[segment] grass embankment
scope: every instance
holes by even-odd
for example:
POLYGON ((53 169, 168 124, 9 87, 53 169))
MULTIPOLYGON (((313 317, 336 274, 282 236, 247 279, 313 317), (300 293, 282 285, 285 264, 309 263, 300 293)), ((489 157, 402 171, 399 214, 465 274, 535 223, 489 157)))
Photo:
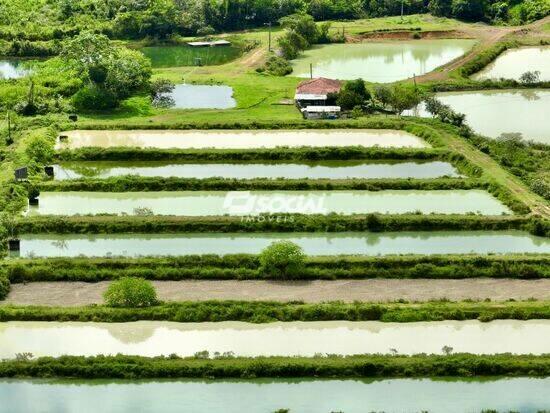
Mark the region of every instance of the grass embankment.
MULTIPOLYGON (((11 282, 64 281, 76 281, 95 282, 115 279, 126 276, 147 278, 153 280, 240 280, 275 280, 279 278, 264 274, 257 255, 240 254, 223 256, 210 255, 194 256, 136 258, 54 258, 11 260, 0 264, 0 274, 5 274, 11 282)), ((415 255, 371 257, 355 256, 308 257, 303 270, 291 278, 296 280, 337 279, 367 279, 371 278, 402 279, 462 279, 488 277, 497 278, 537 279, 550 277, 550 254, 511 254, 509 255, 437 255, 431 256, 415 255)))
POLYGON ((42 358, 31 361, 20 361, 12 360, 0 362, 0 377, 9 378, 15 377, 105 379, 220 378, 316 377, 322 378, 385 377, 443 377, 448 376, 463 377, 486 376, 546 376, 550 374, 550 356, 515 355, 503 355, 481 356, 469 354, 457 354, 446 356, 427 355, 403 356, 367 355, 340 357, 336 356, 305 358, 301 357, 269 357, 247 358, 222 357, 214 359, 202 358, 179 358, 175 356, 150 358, 131 356, 105 356, 89 357, 67 356, 56 358, 42 358))
POLYGON ((48 307, 0 305, 0 321, 71 321, 88 322, 128 322, 144 320, 182 322, 209 322, 236 321, 256 323, 303 321, 359 321, 412 322, 452 320, 477 320, 485 322, 510 319, 520 320, 541 319, 550 319, 550 302, 542 301, 491 303, 493 302, 446 302, 408 303, 386 303, 382 304, 329 302, 316 304, 308 304, 297 302, 204 301, 200 302, 188 302, 170 303, 147 308, 113 308, 100 305, 81 307, 48 307))

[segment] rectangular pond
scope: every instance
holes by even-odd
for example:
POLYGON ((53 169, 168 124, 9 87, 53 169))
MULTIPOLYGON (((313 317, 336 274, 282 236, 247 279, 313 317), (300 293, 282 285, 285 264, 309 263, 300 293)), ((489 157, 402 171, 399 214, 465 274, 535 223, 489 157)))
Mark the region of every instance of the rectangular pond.
POLYGON ((12 257, 76 257, 80 256, 97 257, 120 256, 130 257, 147 256, 172 256, 214 254, 221 255, 245 253, 250 254, 257 254, 273 242, 281 240, 291 241, 301 246, 306 254, 314 256, 339 255, 365 255, 422 254, 461 254, 474 253, 478 254, 533 253, 550 253, 550 239, 531 235, 521 231, 437 231, 439 232, 329 233, 197 233, 175 234, 123 234, 95 235, 73 234, 67 235, 45 234, 24 234, 19 236, 21 243, 21 251, 12 252, 12 257))
POLYGON ((0 358, 14 358, 17 353, 31 352, 36 357, 45 356, 80 355, 85 356, 125 354, 151 357, 174 354, 183 357, 189 357, 203 351, 208 351, 210 355, 228 353, 245 357, 268 356, 304 356, 311 357, 317 354, 353 355, 364 354, 390 354, 395 351, 404 355, 421 354, 443 354, 444 346, 451 347, 454 353, 489 354, 511 353, 516 354, 550 354, 550 320, 499 320, 486 323, 475 321, 452 321, 401 323, 328 321, 318 322, 278 322, 266 324, 255 324, 240 322, 188 323, 142 321, 129 323, 57 322, 0 322, 0 358))
POLYGON ((528 71, 538 71, 540 81, 550 81, 550 46, 535 46, 531 47, 522 47, 505 51, 494 61, 482 70, 471 77, 476 80, 497 79, 501 78, 519 80, 522 74, 528 71))
POLYGON ((76 130, 62 133, 69 138, 62 142, 58 140, 56 149, 71 149, 85 147, 131 147, 168 149, 172 148, 185 149, 202 149, 206 148, 227 149, 239 149, 287 147, 343 147, 347 146, 380 147, 397 147, 422 148, 431 147, 423 139, 403 131, 389 130, 335 129, 325 129, 321 130, 310 129, 306 130, 76 130))
POLYGON ((130 175, 144 177, 160 177, 197 178, 202 179, 218 177, 232 179, 276 178, 297 179, 346 179, 409 178, 425 179, 443 177, 457 177, 461 176, 453 165, 447 162, 437 161, 407 161, 403 162, 381 161, 332 161, 292 163, 263 161, 259 162, 205 163, 149 161, 100 161, 98 162, 66 162, 54 166, 54 175, 56 180, 65 180, 89 178, 106 178, 130 175))
POLYGON ((381 412, 480 413, 487 408, 501 412, 514 411, 524 413, 537 413, 550 407, 550 378, 520 378, 464 379, 396 379, 374 380, 267 379, 245 380, 114 381, 94 380, 81 381, 67 380, 0 380, 0 413, 27 413, 31 412, 52 413, 66 412, 97 413, 97 402, 101 399, 101 413, 109 413, 271 413, 283 408, 296 413, 322 413, 339 412, 352 413, 381 412))
POLYGON ((236 107, 236 102, 233 96, 233 90, 230 86, 209 85, 177 84, 171 94, 169 95, 173 104, 169 106, 178 109, 227 109, 236 107))
MULTIPOLYGON (((550 91, 544 90, 527 89, 523 90, 490 90, 470 92, 454 92, 437 94, 437 98, 442 102, 452 107, 455 111, 466 114, 466 122, 478 133, 493 138, 497 138, 504 134, 514 134, 522 137, 527 140, 531 140, 541 143, 550 144, 550 123, 547 118, 550 111, 550 91)), ((427 117, 432 116, 421 106, 416 113, 421 116, 427 117)))
POLYGON ((180 46, 158 46, 144 47, 139 50, 147 57, 151 60, 151 64, 155 68, 190 66, 199 66, 220 65, 231 61, 240 56, 241 52, 240 48, 231 46, 217 47, 192 47, 185 45, 180 46))
POLYGON ((475 40, 465 39, 445 39, 441 40, 422 40, 400 41, 370 42, 347 44, 334 44, 314 46, 310 49, 303 52, 300 57, 292 62, 294 71, 292 76, 310 78, 310 64, 313 64, 313 76, 345 80, 361 78, 367 81, 381 83, 389 83, 425 74, 467 53, 475 45, 475 40))
POLYGON ((234 191, 230 192, 218 191, 131 192, 41 192, 38 206, 29 206, 27 215, 72 215, 105 214, 207 216, 227 215, 238 216, 256 216, 263 213, 340 214, 384 213, 399 214, 412 212, 450 214, 480 213, 486 215, 498 215, 510 213, 509 209, 487 192, 480 190, 439 190, 427 191, 405 190, 386 190, 377 192, 363 191, 234 191))

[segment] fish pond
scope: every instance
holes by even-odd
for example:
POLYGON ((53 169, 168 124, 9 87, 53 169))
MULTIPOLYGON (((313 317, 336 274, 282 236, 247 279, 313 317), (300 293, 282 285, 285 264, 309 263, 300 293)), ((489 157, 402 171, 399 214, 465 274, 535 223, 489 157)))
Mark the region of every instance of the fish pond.
POLYGON ((190 66, 207 66, 224 64, 236 59, 241 55, 241 49, 233 46, 213 47, 193 47, 185 45, 179 46, 158 46, 144 47, 139 50, 152 61, 151 63, 154 68, 160 68, 190 66))
POLYGON ((168 149, 172 148, 185 149, 202 149, 206 148, 223 149, 239 149, 289 147, 336 147, 355 146, 372 147, 376 146, 389 148, 396 147, 423 148, 430 147, 423 139, 403 131, 391 130, 347 129, 327 129, 321 130, 306 130, 153 130, 80 130, 65 132, 61 135, 67 137, 65 141, 58 140, 56 149, 72 149, 84 147, 99 147, 103 148, 120 147, 131 147, 168 149))
POLYGON ((130 192, 41 192, 38 206, 29 206, 27 215, 78 215, 101 214, 150 215, 210 216, 228 215, 235 216, 255 216, 265 213, 283 213, 322 214, 337 213, 347 215, 351 214, 378 213, 398 214, 416 212, 425 213, 456 214, 479 213, 485 215, 498 215, 510 213, 509 209, 487 192, 480 190, 437 190, 429 191, 407 190, 385 190, 373 192, 365 191, 234 191, 230 192, 218 191, 130 192))
POLYGON ((219 85, 203 85, 177 84, 169 95, 171 102, 171 107, 178 109, 226 109, 236 107, 236 102, 233 96, 233 90, 231 87, 219 85))
POLYGON ((0 80, 5 79, 15 79, 23 77, 30 73, 29 61, 17 60, 0 60, 0 80))
POLYGON ((332 412, 361 413, 373 411, 381 412, 478 413, 487 409, 504 412, 535 413, 550 408, 550 378, 518 378, 464 379, 396 379, 374 380, 266 379, 245 380, 117 381, 89 380, 85 381, 63 380, 0 380, 0 413, 21 413, 36 412, 49 413, 68 412, 97 413, 97 401, 101 399, 101 412, 106 413, 179 413, 183 412, 204 413, 265 413, 274 412, 284 408, 297 413, 328 413, 332 412))
POLYGON ((273 162, 267 162, 201 163, 185 163, 154 161, 116 162, 103 161, 95 162, 67 162, 54 166, 54 175, 56 180, 67 180, 87 178, 107 178, 120 176, 161 177, 197 178, 201 179, 217 177, 239 179, 265 178, 274 179, 278 178, 297 179, 336 179, 413 178, 422 179, 444 177, 461 177, 455 167, 448 162, 434 161, 422 162, 413 160, 404 162, 380 161, 328 161, 295 163, 273 162))
POLYGON ((539 81, 550 81, 550 46, 534 46, 532 47, 523 47, 515 49, 510 49, 502 53, 495 61, 491 63, 482 70, 471 77, 476 80, 497 79, 501 78, 519 80, 522 74, 528 71, 539 71, 539 81))
POLYGON ((293 76, 305 78, 310 78, 310 64, 312 64, 314 77, 322 77, 345 80, 361 78, 367 81, 381 83, 389 83, 425 74, 467 53, 475 44, 475 40, 465 39, 445 39, 441 40, 422 40, 400 41, 370 42, 347 44, 334 44, 314 46, 310 49, 303 52, 301 56, 293 62, 293 76))
POLYGON ((38 357, 43 356, 81 355, 86 356, 125 354, 151 357, 174 354, 183 357, 189 357, 206 350, 210 355, 229 353, 245 357, 270 356, 298 356, 311 357, 317 354, 352 355, 363 354, 444 354, 444 347, 451 347, 453 353, 490 354, 550 354, 550 320, 499 320, 486 323, 473 320, 469 321, 448 321, 403 323, 330 321, 314 322, 279 322, 264 324, 233 322, 182 323, 172 322, 142 321, 127 323, 58 322, 0 322, 0 358, 14 358, 16 354, 28 352, 38 357))
POLYGON ((50 234, 23 234, 19 236, 21 243, 20 251, 10 253, 12 257, 77 257, 81 256, 96 257, 123 256, 128 257, 198 255, 213 254, 220 255, 245 253, 250 254, 257 254, 273 242, 281 240, 291 241, 301 246, 307 255, 316 256, 345 255, 367 255, 420 254, 424 255, 437 254, 465 254, 550 253, 550 239, 531 235, 525 232, 515 231, 450 231, 422 232, 395 232, 373 233, 366 232, 332 233, 255 233, 251 234, 235 233, 138 234, 85 235, 81 234, 60 235, 50 234))
MULTIPOLYGON (((490 90, 470 92, 453 92, 436 94, 439 101, 451 106, 454 111, 466 114, 466 122, 478 133, 493 138, 497 138, 504 134, 511 134, 541 143, 550 144, 550 123, 547 119, 550 112, 550 91, 530 89, 523 90, 490 90)), ((422 106, 415 113, 426 117, 430 116, 422 106)))

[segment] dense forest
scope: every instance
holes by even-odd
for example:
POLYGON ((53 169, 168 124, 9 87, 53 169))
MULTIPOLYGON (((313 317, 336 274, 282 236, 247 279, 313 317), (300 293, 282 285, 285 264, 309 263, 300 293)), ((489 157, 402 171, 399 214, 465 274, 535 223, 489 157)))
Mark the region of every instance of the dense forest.
MULTIPOLYGON (((352 19, 396 15, 401 13, 402 2, 398 0, 32 0, 0 0, 0 39, 12 41, 39 41, 59 39, 76 34, 85 29, 90 29, 107 35, 112 38, 126 39, 139 38, 146 36, 165 37, 175 34, 188 35, 204 35, 216 32, 258 27, 270 22, 276 22, 282 17, 298 12, 306 12, 317 20, 340 19, 352 19)), ((550 0, 403 0, 404 14, 412 14, 430 12, 437 16, 453 17, 469 21, 481 21, 518 24, 537 19, 550 14, 550 0)))

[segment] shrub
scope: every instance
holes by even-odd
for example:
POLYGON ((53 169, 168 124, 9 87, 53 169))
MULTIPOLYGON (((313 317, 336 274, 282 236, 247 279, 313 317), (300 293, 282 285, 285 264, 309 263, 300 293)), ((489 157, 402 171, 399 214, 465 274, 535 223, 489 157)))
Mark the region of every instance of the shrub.
POLYGON ((291 278, 299 275, 300 271, 304 271, 306 256, 301 247, 290 241, 279 241, 273 243, 262 251, 259 258, 262 273, 267 276, 279 278, 291 278))
POLYGON ((140 278, 125 277, 112 283, 104 294, 104 299, 107 305, 113 307, 149 307, 158 303, 157 299, 156 292, 151 282, 140 278))
POLYGON ((4 273, 0 273, 0 300, 2 300, 6 298, 9 292, 10 288, 10 282, 6 274, 4 273))
POLYGON ((106 89, 93 85, 88 85, 79 91, 73 96, 72 101, 75 108, 79 110, 106 110, 114 108, 118 105, 118 101, 115 95, 106 89))

